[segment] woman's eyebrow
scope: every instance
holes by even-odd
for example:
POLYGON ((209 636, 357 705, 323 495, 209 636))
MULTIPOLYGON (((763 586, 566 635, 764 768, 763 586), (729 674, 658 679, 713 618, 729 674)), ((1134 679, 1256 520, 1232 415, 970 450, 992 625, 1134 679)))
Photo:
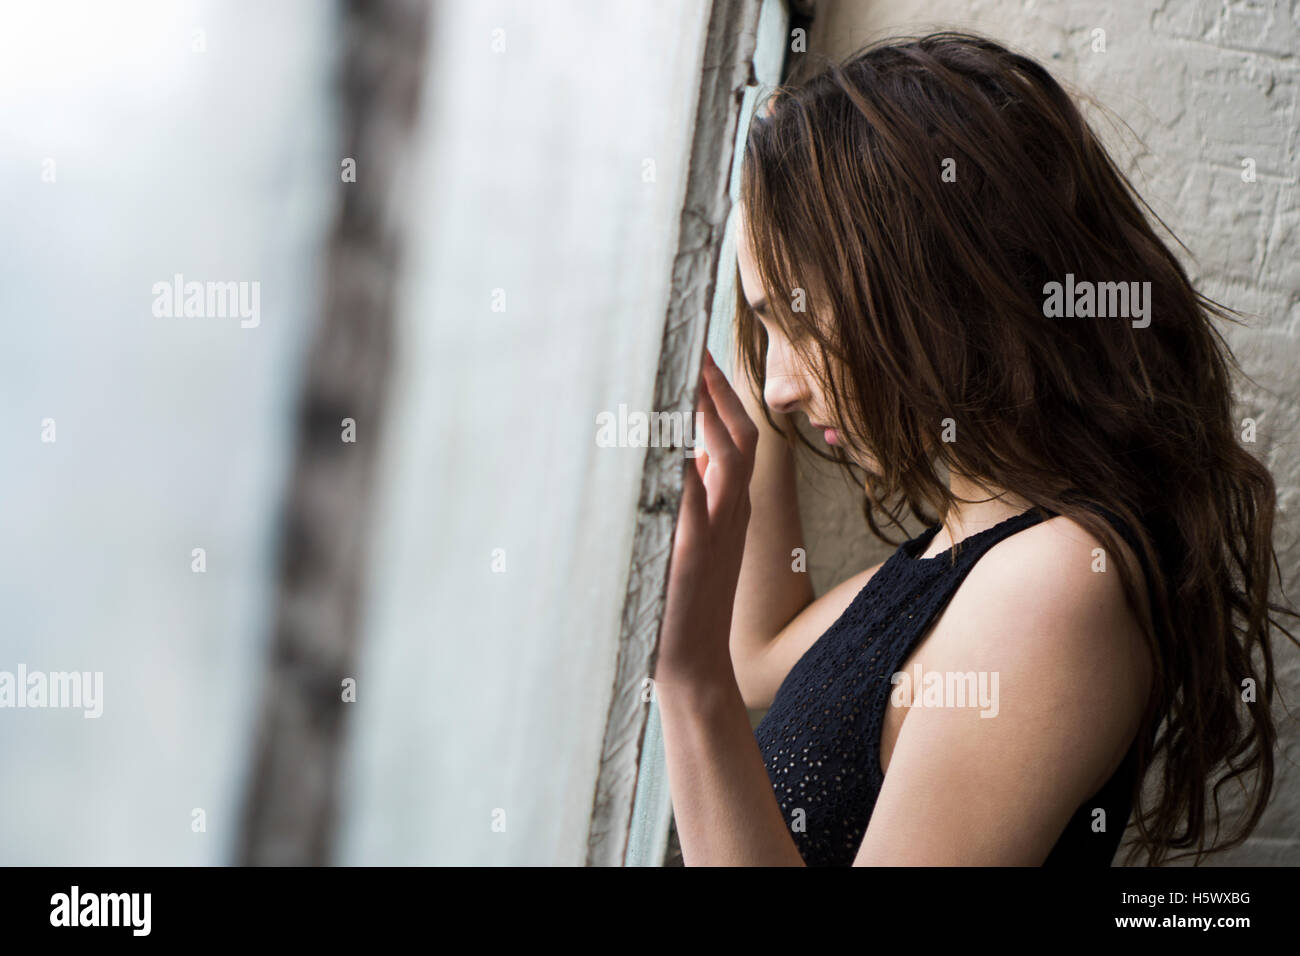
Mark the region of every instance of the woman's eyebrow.
POLYGON ((768 304, 766 298, 764 297, 755 302, 750 304, 750 308, 755 312, 766 316, 768 313, 768 304))

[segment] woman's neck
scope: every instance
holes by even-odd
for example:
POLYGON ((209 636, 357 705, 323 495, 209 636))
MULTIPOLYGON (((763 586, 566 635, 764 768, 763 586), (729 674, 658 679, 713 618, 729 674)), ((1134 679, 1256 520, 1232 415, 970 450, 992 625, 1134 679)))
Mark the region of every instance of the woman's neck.
POLYGON ((942 525, 927 549, 927 555, 940 553, 966 537, 984 530, 1033 507, 1032 503, 1019 496, 993 485, 978 482, 965 476, 952 473, 949 484, 950 491, 957 499, 942 520, 942 525))

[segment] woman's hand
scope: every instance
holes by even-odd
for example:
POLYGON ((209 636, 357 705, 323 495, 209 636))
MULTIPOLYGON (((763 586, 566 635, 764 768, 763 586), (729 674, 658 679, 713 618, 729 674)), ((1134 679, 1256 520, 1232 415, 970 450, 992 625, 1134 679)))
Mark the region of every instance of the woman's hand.
POLYGON ((711 356, 706 353, 697 408, 707 454, 686 462, 683 495, 674 538, 656 674, 666 767, 676 825, 686 865, 800 865, 804 864, 778 804, 733 671, 729 647, 730 623, 750 515, 749 486, 760 432, 711 356))
POLYGON ((686 463, 683 494, 672 549, 667 595, 655 678, 657 683, 697 685, 733 677, 728 641, 733 605, 750 514, 749 489, 759 432, 721 370, 706 350, 696 411, 706 450, 686 463))

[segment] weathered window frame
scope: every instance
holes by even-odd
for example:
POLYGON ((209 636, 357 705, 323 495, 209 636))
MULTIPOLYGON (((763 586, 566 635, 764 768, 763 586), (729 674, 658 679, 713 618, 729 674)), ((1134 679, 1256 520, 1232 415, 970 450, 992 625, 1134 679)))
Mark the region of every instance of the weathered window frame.
MULTIPOLYGON (((741 139, 761 89, 779 82, 783 69, 790 12, 787 0, 714 0, 707 35, 688 179, 673 270, 672 290, 655 386, 655 409, 688 413, 693 410, 705 337, 720 362, 729 354, 730 304, 735 293, 733 269, 718 266, 734 261, 733 209, 738 196, 741 139)), ((646 459, 620 633, 615 683, 606 724, 589 834, 587 865, 662 865, 671 853, 671 806, 657 706, 648 677, 653 673, 666 588, 669 555, 681 491, 681 449, 650 448, 646 459)))

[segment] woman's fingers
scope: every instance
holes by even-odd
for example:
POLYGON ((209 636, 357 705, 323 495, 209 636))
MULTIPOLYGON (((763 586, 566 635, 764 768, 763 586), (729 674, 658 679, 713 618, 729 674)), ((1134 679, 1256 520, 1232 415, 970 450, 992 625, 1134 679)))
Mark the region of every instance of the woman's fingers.
POLYGON ((741 400, 706 348, 704 368, 704 376, 710 395, 734 447, 751 457, 756 449, 758 430, 748 415, 741 400))
POLYGON ((740 460, 740 455, 719 415, 707 384, 702 382, 699 394, 697 407, 700 426, 704 435, 705 445, 713 466, 728 474, 733 471, 740 460))
POLYGON ((709 460, 708 451, 702 448, 697 451, 695 460, 697 472, 702 481, 707 469, 709 460))
MULTIPOLYGON (((694 464, 687 460, 684 466, 682 499, 675 531, 673 555, 680 573, 690 573, 683 569, 698 567, 697 562, 713 554, 720 543, 719 535, 734 535, 738 520, 742 538, 748 519, 748 485, 753 463, 753 455, 738 449, 714 401, 714 392, 703 373, 697 400, 698 437, 703 439, 703 449, 697 446, 694 464)), ((716 373, 716 366, 710 361, 705 365, 716 373)))
POLYGON ((693 545, 695 532, 707 525, 708 512, 707 497, 703 480, 704 471, 707 466, 707 457, 702 453, 700 457, 705 458, 705 465, 700 466, 698 457, 694 462, 687 460, 684 468, 682 501, 678 519, 677 534, 679 541, 684 540, 693 545))

